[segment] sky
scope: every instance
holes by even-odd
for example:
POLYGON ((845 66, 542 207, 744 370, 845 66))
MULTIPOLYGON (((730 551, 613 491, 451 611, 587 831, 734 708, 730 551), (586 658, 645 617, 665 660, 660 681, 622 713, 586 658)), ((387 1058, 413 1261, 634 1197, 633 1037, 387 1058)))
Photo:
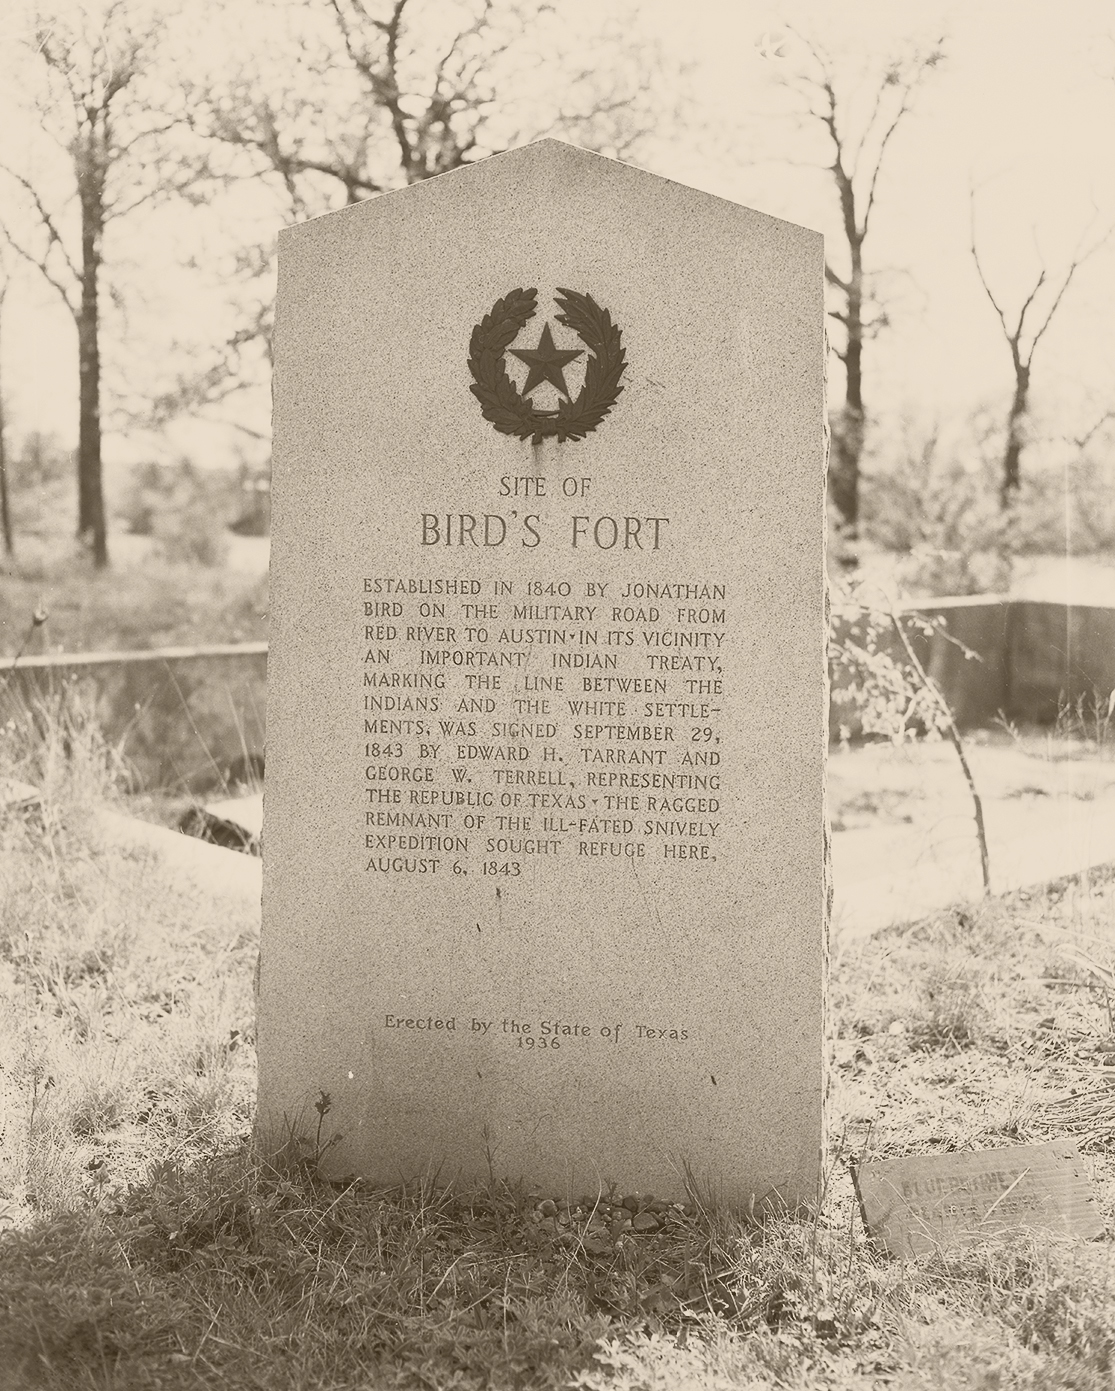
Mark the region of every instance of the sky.
MULTIPOLYGON (((1115 11, 1097 0, 976 0, 950 5, 859 0, 853 5, 726 3, 721 0, 641 0, 643 17, 692 53, 709 105, 734 114, 771 109, 769 79, 783 60, 767 56, 770 34, 785 33, 788 24, 838 50, 882 56, 908 37, 945 38, 946 61, 926 86, 892 143, 880 194, 871 263, 909 269, 918 288, 886 343, 871 354, 870 367, 890 408, 933 401, 943 410, 964 409, 979 398, 1000 398, 1011 383, 1010 361, 997 319, 981 288, 968 248, 971 187, 976 186, 977 229, 990 284, 1008 311, 1018 308, 1045 261, 1052 282, 1090 224, 1098 234, 1115 220, 1115 11)), ((1071 398, 1083 384, 1109 400, 1115 378, 1115 244, 1082 267, 1035 361, 1035 381, 1050 396, 1071 398)), ((737 164, 689 165, 690 180, 711 191, 831 232, 834 208, 828 179, 776 165, 745 167, 743 151, 737 164)))
MULTIPOLYGON (((691 67, 692 123, 685 139, 653 149, 653 168, 675 179, 827 232, 834 230, 832 190, 825 174, 786 166, 780 157, 805 150, 791 124, 777 118, 779 65, 793 62, 796 30, 869 69, 907 38, 945 39, 946 61, 926 85, 891 145, 868 255, 871 265, 894 268, 898 297, 893 328, 868 351, 868 407, 882 415, 960 420, 981 403, 1004 409, 1011 379, 1009 354, 968 252, 970 192, 975 187, 978 233, 989 280, 1007 311, 1016 310, 1044 264, 1053 283, 1085 235, 1095 238, 1115 221, 1115 19, 1106 0, 974 0, 953 4, 866 0, 840 6, 809 0, 781 4, 749 0, 638 0, 638 26, 691 67)), ((1115 403, 1115 237, 1081 268, 1035 360, 1035 405, 1051 434, 1079 432, 1115 403)), ((54 429, 70 441, 76 433, 76 348, 72 326, 42 286, 21 277, 3 321, 2 360, 4 391, 15 437, 32 428, 54 429)), ((179 431, 174 448, 199 448, 215 461, 228 462, 228 437, 179 431)), ((582 0, 558 0, 574 29, 582 0)), ((594 0, 594 8, 622 12, 625 0, 594 0)), ((147 440, 133 442, 132 452, 151 449, 147 440)))

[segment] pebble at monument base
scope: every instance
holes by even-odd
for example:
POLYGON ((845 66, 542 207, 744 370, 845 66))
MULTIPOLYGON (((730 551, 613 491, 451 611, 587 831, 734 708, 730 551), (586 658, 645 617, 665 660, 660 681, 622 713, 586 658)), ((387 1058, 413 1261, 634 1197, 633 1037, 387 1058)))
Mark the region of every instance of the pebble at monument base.
POLYGON ((422 1174, 471 1180, 495 1174, 574 1196, 609 1184, 677 1199, 691 1182, 716 1202, 797 1201, 816 1192, 822 1134, 822 1022, 826 882, 823 795, 825 684, 822 242, 818 234, 548 139, 283 232, 276 333, 274 518, 259 1048, 261 1144, 316 1130, 315 1100, 328 1093, 329 1169, 389 1182, 422 1174))

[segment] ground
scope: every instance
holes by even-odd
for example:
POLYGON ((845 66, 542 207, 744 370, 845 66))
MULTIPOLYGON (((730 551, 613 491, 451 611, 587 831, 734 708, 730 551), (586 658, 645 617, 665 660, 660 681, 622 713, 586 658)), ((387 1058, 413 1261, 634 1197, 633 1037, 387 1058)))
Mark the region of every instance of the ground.
MULTIPOLYGON (((894 870, 898 853, 911 853, 946 899, 892 927, 834 933, 828 1048, 832 1075, 825 1186, 810 1211, 752 1221, 643 1194, 538 1194, 494 1181, 480 1191, 329 1185, 316 1163, 340 1119, 322 1096, 319 1116, 276 1165, 263 1165, 250 1149, 255 1073, 252 981, 258 933, 258 862, 198 844, 189 864, 122 825, 96 730, 62 712, 35 748, 15 729, 0 731, 0 768, 44 789, 40 808, 0 810, 0 1382, 6 1391, 144 1391, 213 1388, 318 1391, 395 1386, 483 1388, 580 1386, 592 1391, 743 1387, 1099 1391, 1115 1382, 1115 1252, 1107 1238, 1091 1244, 1026 1235, 909 1264, 884 1258, 865 1238, 848 1171, 855 1160, 1072 1137, 1080 1144, 1109 1234, 1115 1224, 1115 871, 1101 868, 982 900, 971 880, 975 831, 967 791, 948 745, 835 753, 828 788, 839 862, 894 870)), ((34 642, 83 649, 265 637, 266 590, 259 572, 178 567, 130 568, 123 549, 116 579, 50 569, 3 580, 2 644, 17 651, 41 602, 52 612, 34 642)), ((1037 815, 1043 843, 1081 814, 1098 826, 1115 771, 1099 729, 997 733, 971 739, 972 764, 992 822, 1037 815)), ((993 884, 1005 884, 1012 833, 992 855, 993 884)))
POLYGON ((152 554, 148 537, 114 536, 114 565, 110 571, 94 572, 86 561, 61 553, 0 567, 0 656, 11 656, 20 651, 130 651, 162 646, 257 641, 267 637, 267 538, 229 536, 229 552, 224 565, 211 567, 169 562, 152 554), (46 614, 44 623, 33 624, 35 613, 46 614))
MULTIPOLYGON (((894 745, 886 741, 831 751, 827 776, 835 878, 834 931, 841 937, 864 935, 895 921, 918 918, 958 900, 979 898, 983 885, 973 800, 954 748, 946 739, 931 743, 917 740, 894 745)), ((966 756, 980 800, 987 838, 990 885, 998 893, 1061 877, 1115 859, 1115 733, 1104 702, 1098 724, 1093 713, 1080 722, 1075 711, 1066 711, 1057 727, 1024 731, 1008 728, 972 731, 966 737, 966 756)))
POLYGON ((811 1211, 750 1221, 691 1203, 667 1207, 646 1194, 540 1194, 494 1181, 479 1191, 328 1184, 316 1165, 339 1118, 321 1096, 318 1117, 275 1166, 262 1166, 249 1147, 254 1087, 253 992, 258 907, 236 876, 258 872, 258 862, 198 844, 195 853, 226 858, 183 869, 152 840, 130 842, 104 810, 111 798, 94 729, 71 725, 48 737, 34 764, 8 739, 0 762, 45 790, 39 810, 10 810, 0 823, 0 1068, 5 1122, 0 1143, 0 1359, 11 1387, 135 1391, 184 1388, 583 1387, 598 1391, 741 1387, 1101 1391, 1115 1378, 1115 1251, 1110 1243, 1016 1237, 907 1264, 884 1257, 867 1242, 853 1198, 848 1164, 858 1159, 1074 1137, 1082 1147, 1108 1231, 1115 1225, 1115 872, 1105 870, 953 909, 834 945, 829 1038, 833 1070, 825 1187, 811 1211), (218 863, 239 868, 221 887, 206 868, 218 863))

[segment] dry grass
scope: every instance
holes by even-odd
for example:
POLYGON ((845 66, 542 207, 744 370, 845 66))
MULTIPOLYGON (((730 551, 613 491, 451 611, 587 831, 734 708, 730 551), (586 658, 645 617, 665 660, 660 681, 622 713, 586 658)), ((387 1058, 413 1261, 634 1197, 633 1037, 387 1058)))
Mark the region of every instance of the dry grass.
POLYGON ((223 569, 170 563, 151 556, 140 566, 96 572, 86 560, 68 553, 38 565, 0 565, 0 654, 14 655, 24 643, 32 614, 39 609, 47 614, 28 651, 124 651, 179 644, 257 641, 267 637, 267 578, 223 569))
POLYGON ((582 1387, 589 1391, 767 1387, 1107 1391, 1115 1378, 1115 1259, 1109 1245, 1017 1239, 907 1265, 878 1256, 864 1241, 848 1177, 847 1160, 1079 1135, 1090 1159, 1106 1221, 1115 1220, 1115 1170, 1097 1113, 1115 1128, 1114 1043, 1103 971, 1115 961, 1115 882, 1097 875, 882 934, 837 957, 833 971, 834 1127, 826 1190, 814 1212, 751 1227, 727 1214, 609 1197, 566 1205, 495 1181, 482 1191, 328 1185, 316 1175, 313 1134, 286 1166, 264 1167, 247 1146, 254 1081, 251 984, 256 928, 249 911, 172 892, 157 863, 99 842, 94 811, 113 781, 94 730, 62 711, 26 766, 5 743, 6 762, 47 792, 40 814, 9 814, 0 825, 0 1107, 0 1384, 57 1391, 215 1388, 314 1391, 382 1387, 582 1387))
POLYGON ((0 732, 0 767, 43 789, 41 806, 7 815, 0 824, 0 1080, 7 1103, 0 1147, 0 1214, 19 1224, 33 1212, 77 1211, 140 1180, 153 1160, 198 1157, 249 1133, 254 1078, 251 977, 258 937, 254 914, 217 901, 171 893, 148 855, 104 847, 97 830, 97 809, 112 801, 118 768, 80 709, 65 697, 51 708, 29 711, 26 723, 0 732))

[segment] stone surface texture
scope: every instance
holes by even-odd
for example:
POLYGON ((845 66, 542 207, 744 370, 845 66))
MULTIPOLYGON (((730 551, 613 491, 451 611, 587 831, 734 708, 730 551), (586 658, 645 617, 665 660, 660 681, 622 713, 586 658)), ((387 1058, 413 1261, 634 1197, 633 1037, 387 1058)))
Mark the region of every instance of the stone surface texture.
MULTIPOLYGON (((475 1181, 494 1173, 560 1195, 608 1188, 684 1199, 687 1187, 730 1205, 809 1199, 818 1185, 823 1111, 823 979, 827 880, 822 788, 826 747, 822 247, 820 235, 549 139, 287 230, 281 235, 276 344, 272 583, 259 1058, 263 1142, 315 1131, 314 1101, 328 1092, 329 1168, 388 1182, 421 1174, 475 1181), (496 431, 470 392, 469 336, 496 301, 518 287, 538 287, 538 311, 513 346, 534 351, 549 323, 571 395, 579 390, 587 346, 555 319, 562 286, 590 295, 620 326, 628 362, 615 408, 587 439, 536 445, 496 431), (446 516, 501 517, 504 545, 445 545, 446 516), (411 582, 477 582, 477 595, 409 593, 411 582), (390 679, 442 672, 443 690, 391 687, 390 679), (438 697, 439 709, 383 705, 383 697, 438 697), (615 708, 573 713, 572 700, 616 701, 615 708), (467 666, 470 651, 513 665, 467 666), (433 813, 444 820, 422 828, 400 818, 433 813), (502 478, 537 483, 500 495, 502 478), (595 678, 646 685, 586 688, 595 678), (425 836, 467 849, 423 849, 425 836), (641 525, 625 550, 625 517, 641 525)), ((529 399, 540 411, 557 406, 556 388, 544 382, 529 399)), ((507 353, 506 370, 524 391, 528 365, 507 353)))

